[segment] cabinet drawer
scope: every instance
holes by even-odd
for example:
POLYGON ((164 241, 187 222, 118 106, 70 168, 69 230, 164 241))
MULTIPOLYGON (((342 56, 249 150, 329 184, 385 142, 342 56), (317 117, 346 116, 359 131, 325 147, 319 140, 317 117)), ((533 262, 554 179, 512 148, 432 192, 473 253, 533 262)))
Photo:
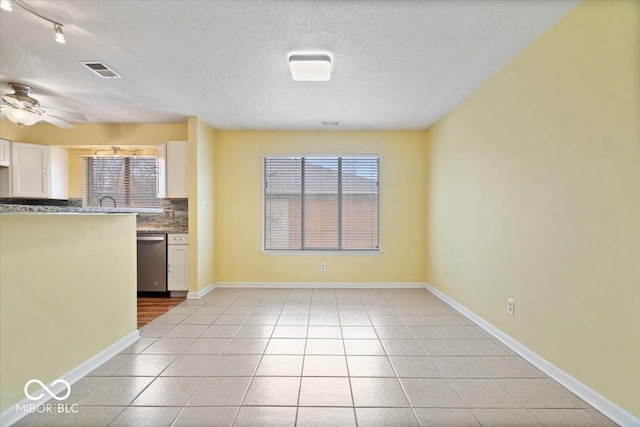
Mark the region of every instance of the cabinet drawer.
POLYGON ((188 244, 188 235, 186 234, 169 234, 168 237, 168 244, 181 244, 185 245, 188 244))

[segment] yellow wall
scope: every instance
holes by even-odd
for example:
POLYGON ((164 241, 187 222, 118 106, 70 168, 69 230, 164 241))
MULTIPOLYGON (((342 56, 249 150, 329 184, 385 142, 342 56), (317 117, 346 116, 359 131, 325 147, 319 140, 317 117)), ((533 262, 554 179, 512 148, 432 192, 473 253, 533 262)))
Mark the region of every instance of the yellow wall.
POLYGON ((196 117, 189 117, 188 122, 188 155, 189 169, 188 173, 189 193, 189 290, 194 293, 214 283, 215 279, 214 218, 215 202, 214 198, 215 194, 214 177, 215 168, 216 132, 210 127, 196 117))
POLYGON ((0 378, 0 411, 25 398, 23 389, 25 382, 34 377, 48 384, 136 330, 136 264, 135 215, 84 215, 0 214, 0 378))
POLYGON ((640 416, 640 36, 640 2, 593 2, 583 2, 488 82, 428 131, 428 282, 566 372, 636 416, 640 416), (506 315, 506 298, 515 298, 516 317, 506 315))
POLYGON ((424 225, 425 209, 424 190, 425 173, 424 166, 424 132, 286 132, 218 131, 216 139, 217 146, 215 179, 216 183, 216 282, 223 282, 424 282, 424 260, 426 256, 424 225), (383 253, 379 255, 268 255, 261 253, 263 233, 263 159, 260 155, 280 154, 381 154, 380 189, 381 246, 383 253), (327 262, 327 271, 320 272, 321 261, 327 262))
POLYGON ((9 140, 14 141, 20 141, 22 136, 21 128, 4 117, 3 119, 0 119, 0 138, 9 140))
POLYGON ((119 124, 97 123, 75 124, 73 129, 64 130, 46 123, 40 123, 35 125, 23 128, 21 141, 49 145, 62 145, 66 146, 81 145, 101 145, 114 146, 137 145, 152 145, 156 146, 166 141, 184 141, 187 137, 187 124, 119 124))

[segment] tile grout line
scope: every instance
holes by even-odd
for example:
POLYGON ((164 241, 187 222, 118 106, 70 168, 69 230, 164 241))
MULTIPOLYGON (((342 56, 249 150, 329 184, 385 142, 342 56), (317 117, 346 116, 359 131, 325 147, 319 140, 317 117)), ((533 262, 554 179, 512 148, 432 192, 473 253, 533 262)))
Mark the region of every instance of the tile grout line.
POLYGON ((308 341, 309 329, 311 314, 311 309, 313 302, 313 288, 311 294, 311 298, 309 306, 307 322, 306 329, 305 340, 302 357, 303 359, 302 365, 300 373, 300 379, 297 398, 295 416, 294 423, 294 427, 298 425, 298 419, 301 393, 305 362, 306 358, 306 350, 308 341))
MULTIPOLYGON (((268 346, 275 332, 275 325, 270 336, 261 354, 257 364, 254 370, 250 380, 244 392, 239 404, 238 409, 232 421, 231 425, 232 427, 235 423, 243 406, 243 404, 252 385, 265 353, 268 346)), ((276 320, 276 325, 283 311, 286 304, 286 299, 284 304, 283 304, 277 319, 276 320)), ((264 298, 264 295, 260 300, 261 302, 264 298)), ((268 289, 265 293, 265 296, 268 292, 268 289)), ((260 304, 258 303, 256 307, 260 304)), ((251 312, 255 311, 255 309, 251 312)))
MULTIPOLYGON (((386 349, 383 345, 383 350, 387 356, 388 361, 392 368, 396 376, 396 379, 400 385, 406 398, 412 413, 413 413, 415 419, 418 423, 418 425, 422 427, 423 425, 415 410, 415 408, 407 392, 404 384, 401 380, 395 367, 388 356, 386 349)), ((393 311, 403 324, 415 338, 412 330, 408 328, 404 320, 396 311, 394 307, 390 304, 386 297, 382 294, 383 297, 387 302, 393 311)), ((378 331, 374 328, 374 329, 378 337, 378 331)), ((418 340, 418 344, 422 347, 421 343, 418 340)), ((423 349, 428 356, 426 349, 423 349)))
MULTIPOLYGON (((465 407, 472 415, 476 421, 480 424, 466 404, 462 398, 451 384, 446 376, 439 366, 434 362, 429 352, 418 338, 410 326, 406 324, 405 319, 392 306, 393 311, 394 311, 402 323, 409 331, 420 346, 425 352, 431 362, 442 375, 442 377, 453 390, 456 395, 465 406, 465 407)), ((422 426, 421 422, 415 411, 415 408, 412 402, 409 400, 412 410, 414 414, 418 420, 419 424, 422 426)), ((399 383, 400 381, 403 390, 407 393, 403 383, 398 376, 399 383)), ((408 393, 407 396, 408 399, 408 393)))
POLYGON ((341 339, 343 346, 344 355, 345 363, 347 371, 347 376, 349 383, 350 394, 352 399, 353 411, 355 422, 356 427, 358 427, 359 423, 356 408, 356 404, 353 391, 351 374, 350 372, 345 342, 342 327, 342 321, 339 310, 337 307, 338 315, 338 322, 340 330, 341 339))
MULTIPOLYGON (((203 375, 199 383, 187 400, 170 425, 170 426, 174 426, 180 416, 185 411, 195 395, 202 385, 207 377, 208 373, 212 371, 213 367, 217 364, 225 350, 230 344, 233 339, 233 336, 222 350, 222 352, 211 366, 207 372, 207 373, 203 375)), ((221 316, 225 312, 219 314, 213 320, 209 326, 213 325, 213 322, 221 316)), ((208 327, 196 338, 196 339, 200 337, 208 327)), ((161 372, 163 372, 172 364, 170 364, 161 372)), ((236 301, 238 298, 237 296, 232 303, 236 301)), ((239 328, 234 335, 236 335, 240 328, 239 328)), ((181 354, 182 356, 184 353, 184 349, 181 354)), ((230 304, 227 306, 229 307, 232 305, 230 304)), ((237 413, 239 411, 236 411, 236 415, 237 413)), ((208 304, 203 305, 207 306, 208 304)))

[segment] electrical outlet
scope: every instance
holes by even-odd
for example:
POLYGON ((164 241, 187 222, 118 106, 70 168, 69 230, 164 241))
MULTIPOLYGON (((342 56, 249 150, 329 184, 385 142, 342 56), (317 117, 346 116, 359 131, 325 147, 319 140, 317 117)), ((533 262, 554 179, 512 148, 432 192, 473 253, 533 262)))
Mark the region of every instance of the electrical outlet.
POLYGON ((327 266, 326 262, 321 262, 320 265, 320 269, 321 271, 325 271, 327 270, 327 266))
POLYGON ((510 315, 514 316, 514 312, 515 306, 514 300, 510 298, 508 298, 507 301, 507 311, 510 315))

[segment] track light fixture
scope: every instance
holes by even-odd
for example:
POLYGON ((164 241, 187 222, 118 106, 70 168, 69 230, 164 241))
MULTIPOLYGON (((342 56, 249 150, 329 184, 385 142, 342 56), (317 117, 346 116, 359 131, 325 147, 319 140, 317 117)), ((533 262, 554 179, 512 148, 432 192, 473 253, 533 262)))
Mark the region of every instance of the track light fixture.
POLYGON ((55 41, 62 44, 66 43, 65 37, 63 32, 62 30, 62 26, 60 25, 54 24, 55 36, 55 41))
POLYGON ((151 158, 156 158, 155 150, 147 149, 142 149, 142 152, 138 149, 127 150, 120 147, 105 147, 103 148, 94 146, 87 149, 86 153, 76 155, 73 157, 84 158, 101 159, 105 158, 110 159, 117 158, 115 159, 128 158, 136 159, 151 158))
POLYGON ((0 8, 4 10, 9 12, 13 11, 12 5, 14 4, 26 11, 48 22, 53 24, 54 28, 55 36, 55 41, 62 44, 66 43, 65 37, 62 28, 64 25, 43 15, 24 2, 23 0, 0 0, 0 8))

